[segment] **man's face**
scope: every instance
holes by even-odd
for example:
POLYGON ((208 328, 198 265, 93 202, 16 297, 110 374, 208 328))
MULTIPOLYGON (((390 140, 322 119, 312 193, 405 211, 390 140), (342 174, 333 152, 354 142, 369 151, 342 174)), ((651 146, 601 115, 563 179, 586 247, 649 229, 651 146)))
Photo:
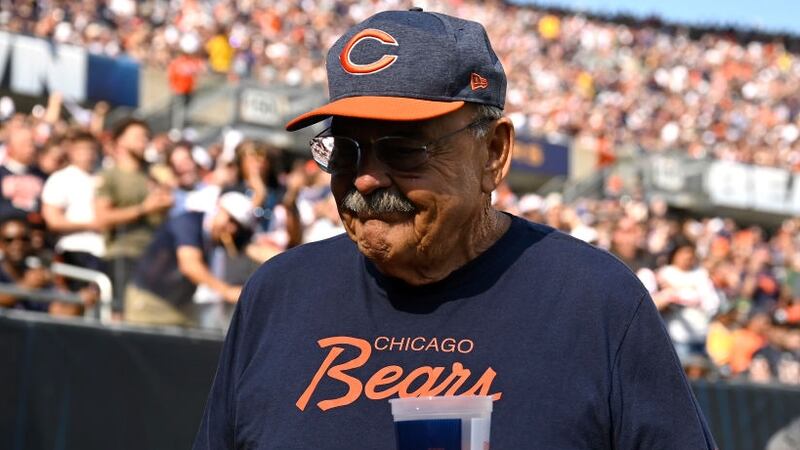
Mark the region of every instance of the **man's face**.
POLYGON ((28 127, 22 126, 11 128, 8 138, 8 156, 18 162, 25 165, 31 165, 35 161, 36 151, 34 144, 33 133, 28 127))
POLYGON ((143 159, 145 150, 147 147, 149 140, 149 135, 148 131, 145 127, 134 124, 127 127, 123 133, 119 137, 117 141, 117 146, 127 152, 139 159, 143 159))
POLYGON ((97 156, 97 150, 95 145, 92 141, 86 140, 79 140, 69 144, 69 152, 68 154, 70 163, 85 170, 89 171, 94 166, 97 156))
POLYGON ((185 147, 179 147, 172 152, 170 158, 170 164, 174 172, 178 179, 178 183, 182 188, 189 189, 193 188, 198 181, 199 177, 198 168, 191 155, 191 150, 185 147))
POLYGON ((17 264, 24 260, 30 253, 30 238, 26 225, 21 221, 13 220, 7 222, 0 227, 0 239, 2 239, 2 249, 7 260, 13 264, 17 264))
POLYGON ((486 162, 485 138, 476 138, 472 129, 464 130, 429 147, 432 152, 429 160, 422 166, 409 172, 397 172, 377 159, 370 148, 373 140, 387 136, 400 136, 426 143, 465 127, 475 119, 475 110, 469 106, 440 118, 416 122, 396 122, 343 118, 334 118, 332 130, 333 135, 350 137, 358 142, 362 150, 361 166, 356 175, 333 175, 331 185, 344 226, 363 254, 375 262, 384 273, 391 275, 416 267, 423 268, 441 261, 461 243, 470 241, 465 234, 471 232, 481 213, 486 211, 488 195, 482 188, 483 169, 486 162), (382 208, 362 207, 366 205, 383 206, 382 208), (383 202, 370 201, 381 197, 383 202))
POLYGON ((212 239, 216 242, 220 242, 231 237, 238 230, 235 222, 227 212, 220 207, 211 221, 210 232, 212 239))

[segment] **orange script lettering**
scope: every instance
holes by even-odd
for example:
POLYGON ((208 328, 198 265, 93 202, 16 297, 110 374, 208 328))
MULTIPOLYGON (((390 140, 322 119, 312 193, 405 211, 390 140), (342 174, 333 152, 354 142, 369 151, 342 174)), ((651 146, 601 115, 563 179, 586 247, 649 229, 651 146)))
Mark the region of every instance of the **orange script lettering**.
MULTIPOLYGON (((497 373, 490 366, 468 389, 458 392, 470 379, 472 372, 458 362, 454 362, 445 377, 446 367, 421 366, 405 373, 401 366, 392 365, 379 369, 364 382, 346 372, 366 365, 372 353, 370 342, 362 339, 344 336, 336 336, 322 339, 317 342, 321 349, 330 348, 327 355, 296 403, 297 408, 304 411, 321 381, 325 378, 344 383, 348 389, 345 394, 337 398, 320 400, 316 404, 323 411, 352 404, 362 395, 371 400, 382 400, 396 395, 400 397, 472 395, 491 395, 495 401, 501 398, 502 392, 490 394, 491 386, 497 373), (357 351, 356 357, 346 361, 336 361, 349 345, 357 351), (410 389, 416 383, 418 387, 410 389)), ((392 341, 387 339, 382 343, 391 347, 392 341)))

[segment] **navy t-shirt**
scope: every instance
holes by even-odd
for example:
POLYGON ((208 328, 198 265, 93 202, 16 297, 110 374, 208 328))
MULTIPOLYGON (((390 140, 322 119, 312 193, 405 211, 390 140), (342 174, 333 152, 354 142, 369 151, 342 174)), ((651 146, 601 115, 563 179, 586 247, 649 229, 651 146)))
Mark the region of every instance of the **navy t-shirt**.
POLYGON ((177 259, 177 248, 183 246, 195 247, 203 251, 206 261, 210 255, 212 247, 203 230, 203 222, 204 214, 200 212, 189 212, 170 219, 159 228, 150 244, 139 261, 132 282, 139 288, 150 292, 175 305, 191 302, 197 286, 180 272, 177 259))
POLYGON ((495 397, 490 446, 497 449, 714 449, 714 443, 652 301, 635 276, 613 256, 559 232, 515 217, 508 232, 484 253, 440 282, 415 288, 381 275, 345 235, 295 248, 268 261, 246 284, 231 325, 194 449, 391 449, 395 447, 393 422, 388 399, 400 396, 480 394, 495 397))

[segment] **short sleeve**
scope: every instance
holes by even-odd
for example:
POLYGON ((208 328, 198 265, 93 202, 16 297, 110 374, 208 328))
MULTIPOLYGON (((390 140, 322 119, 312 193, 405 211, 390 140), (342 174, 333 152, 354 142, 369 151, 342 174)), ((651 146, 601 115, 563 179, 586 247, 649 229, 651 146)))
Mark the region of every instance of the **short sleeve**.
POLYGON ((673 348, 662 321, 649 295, 644 295, 641 299, 617 352, 612 374, 611 407, 615 449, 716 449, 714 441, 673 348))
POLYGON ((113 192, 112 176, 108 171, 104 171, 97 177, 96 198, 107 198, 113 200, 114 197, 113 192))
POLYGON ((176 247, 181 247, 188 246, 203 249, 203 228, 202 230, 203 215, 198 213, 184 213, 171 221, 168 225, 172 234, 175 239, 176 247))
POLYGON ((68 203, 68 198, 70 191, 63 172, 61 173, 57 173, 48 178, 44 185, 42 193, 42 203, 62 208, 66 207, 68 203))
POLYGON ((236 400, 238 382, 242 364, 242 344, 247 334, 246 329, 246 308, 249 298, 253 295, 251 283, 247 283, 236 306, 222 350, 217 369, 207 400, 199 429, 193 446, 193 450, 220 450, 236 448, 235 438, 236 400))

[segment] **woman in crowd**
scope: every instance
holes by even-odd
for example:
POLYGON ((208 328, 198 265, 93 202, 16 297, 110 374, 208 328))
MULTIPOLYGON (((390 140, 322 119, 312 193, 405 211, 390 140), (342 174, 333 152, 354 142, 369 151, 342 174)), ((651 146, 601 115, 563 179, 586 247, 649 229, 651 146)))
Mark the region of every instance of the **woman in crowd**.
POLYGON ((720 300, 707 271, 698 265, 694 245, 685 241, 675 245, 670 255, 669 264, 657 271, 657 278, 659 289, 653 296, 657 307, 664 317, 669 334, 672 339, 679 357, 683 360, 695 355, 703 355, 710 322, 720 305, 720 300))

